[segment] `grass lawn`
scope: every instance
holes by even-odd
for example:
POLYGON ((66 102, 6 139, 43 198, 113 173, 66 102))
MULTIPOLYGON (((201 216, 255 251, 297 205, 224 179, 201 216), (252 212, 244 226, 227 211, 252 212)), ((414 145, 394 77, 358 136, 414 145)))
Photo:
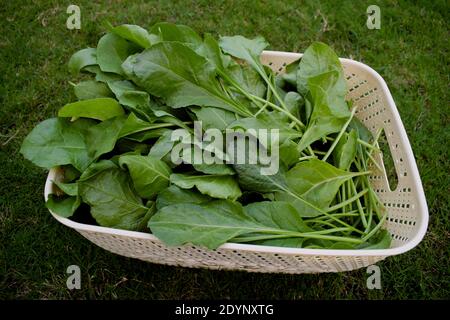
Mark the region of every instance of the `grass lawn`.
POLYGON ((449 120, 449 6, 448 1, 329 1, 321 3, 308 1, 108 1, 108 5, 80 1, 6 1, 0 8, 1 27, 0 44, 0 299, 138 299, 215 298, 317 299, 359 299, 450 298, 449 152, 450 131, 449 120), (52 218, 44 206, 43 189, 46 173, 22 158, 18 151, 23 138, 40 121, 56 115, 57 109, 76 98, 68 81, 72 80, 66 66, 69 56, 77 50, 95 44, 105 30, 100 24, 105 18, 114 24, 131 23, 146 27, 158 21, 168 21, 189 25, 199 32, 225 35, 264 36, 271 44, 270 49, 301 52, 314 40, 320 40, 332 46, 340 56, 362 61, 377 70, 387 82, 398 108, 413 148, 425 190, 430 212, 429 230, 420 245, 408 253, 381 262, 382 290, 367 290, 365 269, 346 273, 315 275, 279 275, 178 268, 151 264, 114 255, 99 248, 52 218), (66 25, 66 7, 74 2, 81 7, 82 30, 67 30, 66 25), (79 265, 82 273, 82 289, 70 291, 66 288, 66 267, 73 264, 79 265), (376 3, 381 9, 381 30, 369 30, 366 26, 366 7, 376 3))

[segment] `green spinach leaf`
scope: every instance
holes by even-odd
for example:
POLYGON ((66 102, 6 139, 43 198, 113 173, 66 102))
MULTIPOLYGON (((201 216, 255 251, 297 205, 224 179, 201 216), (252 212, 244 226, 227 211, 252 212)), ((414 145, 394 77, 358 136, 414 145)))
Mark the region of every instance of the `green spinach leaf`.
POLYGON ((125 116, 120 116, 110 119, 106 120, 94 126, 90 127, 87 131, 86 136, 86 140, 87 148, 89 156, 97 160, 100 156, 113 150, 116 143, 120 136, 120 134, 126 120, 125 116))
POLYGON ((209 195, 214 198, 235 200, 241 196, 241 191, 238 184, 233 176, 227 175, 200 175, 178 174, 172 174, 170 177, 170 182, 180 187, 180 188, 189 189, 195 187, 203 194, 209 195))
POLYGON ((299 151, 303 150, 313 142, 332 133, 339 132, 347 120, 350 116, 350 112, 344 99, 345 93, 339 85, 340 77, 339 72, 331 71, 308 79, 308 83, 312 98, 313 104, 313 110, 309 120, 308 126, 299 143, 299 151))
POLYGON ((345 171, 337 168, 323 161, 316 159, 312 159, 300 162, 290 170, 286 174, 288 186, 292 191, 306 200, 320 208, 327 208, 333 199, 334 199, 339 188, 344 182, 359 174, 345 171))
POLYGON ((143 48, 149 48, 152 44, 151 37, 147 30, 137 25, 124 24, 119 26, 113 27, 109 30, 113 33, 117 35, 138 45, 143 48))
POLYGON ((159 42, 163 41, 167 41, 171 42, 173 41, 182 43, 189 46, 194 50, 202 45, 202 39, 194 30, 187 26, 179 24, 174 24, 166 22, 162 22, 154 25, 150 28, 150 32, 158 37, 159 42))
POLYGON ((144 206, 141 199, 137 195, 133 189, 128 175, 123 171, 117 168, 110 168, 93 173, 89 178, 82 179, 78 182, 80 195, 85 202, 91 206, 91 213, 94 218, 101 226, 117 228, 129 230, 143 230, 147 224, 148 220, 155 210, 154 203, 151 202, 149 207, 144 206))
POLYGON ((262 202, 258 202, 252 203, 244 207, 244 212, 262 224, 269 227, 301 232, 309 232, 313 230, 306 225, 303 221, 297 210, 288 202, 276 201, 264 201, 262 202))
POLYGON ((204 130, 213 129, 217 129, 223 131, 232 123, 237 119, 234 113, 223 109, 211 107, 204 107, 200 108, 190 108, 196 114, 197 120, 202 122, 202 126, 204 130))
POLYGON ((178 42, 163 42, 155 45, 140 54, 131 56, 124 62, 123 67, 127 76, 140 86, 153 95, 164 98, 169 106, 174 108, 178 108, 195 105, 216 107, 239 113, 244 115, 249 113, 222 92, 215 77, 216 75, 214 66, 201 56, 188 47, 178 42))
POLYGON ((310 90, 309 80, 319 75, 333 71, 337 73, 336 86, 341 95, 345 95, 346 91, 346 83, 342 66, 337 55, 330 47, 323 43, 319 42, 315 42, 309 46, 303 55, 298 66, 297 73, 297 84, 298 92, 305 95, 309 88, 310 90))
POLYGON ((181 245, 187 243, 204 246, 214 249, 229 240, 239 235, 251 232, 259 231, 264 228, 260 224, 244 214, 241 204, 223 200, 218 200, 205 204, 183 203, 162 207, 150 220, 148 225, 152 232, 160 239, 169 245, 181 245))
POLYGON ((98 98, 94 99, 89 99, 67 104, 59 110, 58 115, 60 117, 79 117, 95 119, 103 121, 114 117, 123 115, 124 111, 117 101, 111 98, 98 98))
POLYGON ((171 171, 169 167, 161 160, 149 156, 133 155, 124 155, 119 158, 119 163, 121 167, 126 167, 129 171, 135 188, 137 192, 142 198, 149 199, 153 198, 160 191, 168 187, 170 179, 171 171))
POLYGON ((97 64, 96 48, 87 48, 78 51, 74 54, 71 57, 68 63, 68 67, 70 72, 74 75, 78 74, 85 67, 97 64))
POLYGON ((112 96, 112 93, 104 83, 99 82, 91 80, 87 80, 89 81, 84 81, 80 82, 74 86, 74 90, 76 97, 80 100, 84 100, 97 98, 110 97, 112 96))
POLYGON ((80 171, 83 172, 93 159, 88 154, 85 139, 86 131, 96 123, 92 120, 82 119, 72 122, 66 119, 56 118, 51 118, 44 121, 37 125, 25 139, 20 150, 24 157, 32 162, 36 165, 48 169, 57 166, 70 164, 80 171))
POLYGON ((156 206, 158 210, 166 206, 183 203, 190 203, 199 204, 208 202, 214 200, 209 197, 191 189, 182 189, 175 185, 172 185, 167 188, 161 191, 158 195, 156 202, 156 206))
POLYGON ((137 46, 117 35, 112 33, 108 33, 99 40, 97 47, 97 62, 100 68, 104 72, 108 72, 115 73, 120 75, 124 74, 121 66, 125 59, 132 54, 137 52, 139 49, 137 46))
POLYGON ((76 196, 72 196, 61 198, 53 194, 49 194, 48 199, 45 204, 47 208, 56 214, 62 217, 67 218, 71 217, 78 207, 80 206, 81 202, 80 198, 76 196))
POLYGON ((356 130, 352 129, 348 134, 344 134, 339 141, 333 153, 334 162, 339 169, 345 170, 349 169, 356 156, 358 143, 357 142, 358 136, 356 130))

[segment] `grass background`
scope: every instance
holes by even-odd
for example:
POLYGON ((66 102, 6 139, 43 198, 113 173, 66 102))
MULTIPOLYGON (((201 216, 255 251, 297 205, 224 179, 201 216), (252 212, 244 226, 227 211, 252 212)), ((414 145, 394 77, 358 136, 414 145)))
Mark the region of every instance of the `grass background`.
POLYGON ((281 1, 106 1, 101 4, 88 1, 7 1, 0 6, 1 27, 0 40, 0 299, 87 299, 134 298, 153 299, 200 298, 332 299, 339 298, 361 299, 450 298, 449 235, 449 94, 449 1, 329 1, 319 3, 315 1, 281 1), (18 151, 23 138, 38 122, 55 115, 58 108, 75 98, 68 81, 70 77, 65 64, 72 53, 87 46, 95 46, 103 31, 101 23, 105 18, 114 24, 133 23, 146 27, 158 21, 167 21, 189 25, 199 32, 226 35, 240 34, 251 37, 261 34, 271 43, 271 49, 302 52, 312 41, 319 40, 330 44, 341 57, 349 57, 366 63, 379 72, 386 81, 394 97, 413 148, 425 190, 430 211, 430 221, 428 231, 422 243, 411 252, 379 262, 382 272, 382 290, 366 290, 366 270, 334 274, 310 275, 279 275, 187 269, 151 264, 114 255, 99 248, 54 220, 45 208, 42 194, 46 173, 22 158, 18 151), (66 290, 66 267, 72 264, 80 265, 82 274, 82 290, 66 290), (68 30, 65 25, 67 5, 75 3, 81 7, 81 30, 68 30), (369 30, 366 26, 366 7, 376 3, 381 9, 381 30, 369 30))

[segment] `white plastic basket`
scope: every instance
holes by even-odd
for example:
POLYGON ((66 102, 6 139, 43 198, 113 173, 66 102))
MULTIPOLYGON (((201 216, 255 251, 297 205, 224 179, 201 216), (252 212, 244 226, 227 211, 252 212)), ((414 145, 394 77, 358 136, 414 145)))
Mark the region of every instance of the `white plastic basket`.
MULTIPOLYGON (((228 243, 215 250, 209 250, 205 248, 191 245, 176 247, 167 246, 150 233, 128 231, 78 223, 51 213, 61 223, 76 230, 86 238, 102 248, 117 254, 154 263, 190 267, 215 269, 240 270, 255 272, 292 273, 291 274, 347 271, 368 266, 389 256, 401 254, 415 247, 422 239, 426 231, 428 222, 428 210, 420 178, 411 147, 393 99, 385 82, 379 74, 365 64, 350 59, 341 59, 348 83, 349 91, 348 97, 358 106, 356 116, 374 133, 380 128, 384 129, 388 142, 398 178, 397 190, 390 191, 385 170, 376 172, 371 177, 371 183, 388 210, 388 216, 385 226, 393 238, 391 248, 375 250, 334 250, 290 248, 228 243)), ((284 72, 285 66, 299 58, 302 54, 285 52, 265 51, 262 56, 262 62, 278 73, 284 72)), ((52 169, 48 175, 45 187, 45 201, 53 190, 52 180, 60 178, 56 169, 52 169)), ((377 154, 377 161, 382 164, 382 155, 377 154)))

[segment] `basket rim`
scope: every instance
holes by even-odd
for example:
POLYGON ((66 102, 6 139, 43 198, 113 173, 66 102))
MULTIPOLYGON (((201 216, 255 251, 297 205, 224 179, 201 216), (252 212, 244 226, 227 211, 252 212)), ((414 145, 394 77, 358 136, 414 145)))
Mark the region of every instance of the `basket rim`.
MULTIPOLYGON (((348 257, 381 256, 383 257, 397 255, 407 252, 419 244, 423 238, 427 229, 429 217, 428 209, 424 192, 420 177, 411 146, 393 98, 383 78, 373 69, 364 63, 350 59, 344 58, 339 58, 341 62, 347 65, 352 65, 365 70, 373 76, 379 83, 386 95, 387 101, 392 112, 395 121, 399 126, 399 131, 397 133, 405 144, 406 154, 407 159, 411 166, 411 173, 418 196, 418 206, 416 209, 419 214, 418 230, 414 236, 402 245, 394 248, 366 250, 315 249, 278 247, 235 243, 226 243, 215 250, 225 249, 225 250, 248 251, 267 253, 280 254, 314 256, 344 256, 348 257)), ((153 241, 164 245, 164 243, 152 234, 143 232, 131 231, 112 228, 79 223, 60 216, 48 209, 54 218, 62 224, 78 231, 93 232, 113 235, 121 237, 128 237, 153 241)), ((294 60, 299 58, 303 55, 300 53, 277 51, 264 51, 262 56, 270 56, 285 57, 294 60)), ((45 183, 44 196, 46 202, 49 195, 52 191, 53 181, 56 176, 56 168, 52 168, 49 172, 45 183)), ((193 246, 191 243, 186 246, 193 246)))

